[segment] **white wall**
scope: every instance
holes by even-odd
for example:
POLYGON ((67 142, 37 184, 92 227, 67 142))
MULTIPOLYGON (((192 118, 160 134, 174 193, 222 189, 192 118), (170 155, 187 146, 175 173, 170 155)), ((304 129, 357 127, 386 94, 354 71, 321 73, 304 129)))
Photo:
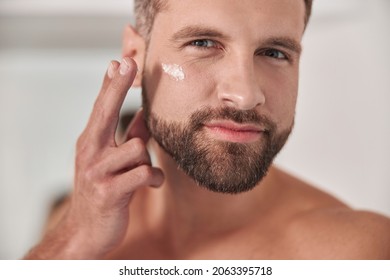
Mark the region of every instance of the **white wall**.
MULTIPOLYGON (((17 10, 17 1, 4 1, 0 3, 0 224, 0 259, 20 258, 38 238, 50 202, 59 194, 69 189, 72 180, 74 143, 84 126, 109 61, 120 57, 121 29, 130 17, 131 4, 127 16, 122 7, 117 11, 101 9, 90 11, 80 5, 81 14, 72 8, 57 10, 53 8, 41 10, 37 7, 47 7, 44 1, 33 10, 17 10)), ((311 24, 305 36, 301 72, 301 85, 295 130, 288 144, 277 160, 278 164, 307 180, 336 195, 354 207, 368 209, 390 215, 390 150, 387 145, 390 141, 389 111, 390 96, 390 38, 388 34, 390 3, 386 0, 343 0, 317 0, 311 24)), ((131 91, 124 107, 137 107, 140 101, 139 93, 131 91)))
MULTIPOLYGON (((388 30, 390 23, 390 2, 385 0, 365 1, 327 1, 330 6, 338 4, 340 9, 315 10, 312 20, 304 40, 304 53, 302 61, 300 98, 297 109, 296 130, 288 145, 279 158, 279 162, 288 169, 336 195, 354 207, 375 210, 390 215, 390 107, 390 34, 388 30)), ((320 8, 325 0, 315 2, 320 8)))

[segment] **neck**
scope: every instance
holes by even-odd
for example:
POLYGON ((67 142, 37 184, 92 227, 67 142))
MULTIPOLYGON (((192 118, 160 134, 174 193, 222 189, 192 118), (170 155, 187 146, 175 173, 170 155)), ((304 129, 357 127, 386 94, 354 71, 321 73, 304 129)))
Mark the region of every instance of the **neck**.
POLYGON ((139 203, 142 207, 141 211, 144 219, 149 226, 159 231, 163 230, 169 237, 177 243, 186 243, 189 239, 193 240, 193 235, 195 229, 199 238, 217 236, 238 230, 255 219, 257 219, 268 210, 273 202, 275 184, 272 183, 274 179, 273 173, 273 168, 271 168, 268 175, 251 191, 235 195, 229 194, 216 193, 198 185, 182 171, 178 169, 177 165, 170 156, 165 153, 155 142, 152 142, 153 151, 156 156, 158 161, 157 165, 162 169, 165 175, 165 180, 163 186, 158 189, 147 188, 137 195, 139 203))

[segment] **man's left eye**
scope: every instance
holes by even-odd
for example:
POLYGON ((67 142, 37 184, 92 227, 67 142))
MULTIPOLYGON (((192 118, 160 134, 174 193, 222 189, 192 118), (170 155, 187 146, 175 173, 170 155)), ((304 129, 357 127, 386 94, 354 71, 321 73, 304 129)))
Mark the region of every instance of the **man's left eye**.
POLYGON ((215 47, 217 46, 216 42, 213 41, 208 39, 198 39, 200 40, 195 40, 190 43, 191 46, 202 48, 210 48, 215 47))
POLYGON ((287 59, 287 56, 282 52, 275 49, 267 49, 269 50, 265 50, 263 54, 266 56, 276 59, 285 60, 287 59))

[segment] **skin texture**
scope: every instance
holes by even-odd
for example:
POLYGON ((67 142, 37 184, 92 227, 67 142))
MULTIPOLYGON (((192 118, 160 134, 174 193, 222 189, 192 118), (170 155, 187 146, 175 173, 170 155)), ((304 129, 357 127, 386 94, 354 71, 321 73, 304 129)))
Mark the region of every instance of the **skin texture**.
MULTIPOLYGON (((390 259, 390 223, 388 218, 373 213, 354 211, 333 197, 272 166, 267 175, 253 190, 234 195, 212 192, 199 186, 185 173, 177 168, 177 163, 148 135, 143 111, 138 112, 129 128, 123 143, 114 140, 119 111, 129 86, 142 86, 149 105, 148 110, 166 121, 185 123, 193 111, 204 106, 215 108, 226 106, 240 110, 254 110, 272 120, 279 132, 287 130, 293 125, 298 88, 300 45, 304 29, 304 1, 278 0, 249 0, 237 1, 215 0, 180 1, 169 0, 169 8, 156 16, 147 51, 143 38, 131 27, 126 28, 124 35, 123 61, 111 63, 104 79, 103 85, 86 128, 77 142, 76 169, 73 194, 52 220, 42 241, 26 255, 26 259, 390 259), (162 72, 161 63, 179 64, 186 73, 186 79, 178 82, 162 72), (190 26, 197 32, 196 36, 185 36, 179 31, 190 26), (191 42, 207 39, 207 48, 195 47, 191 42), (152 167, 148 150, 153 150, 157 163, 152 167), (199 35, 199 27, 207 31, 207 35, 199 35)), ((207 134, 206 141, 213 141, 220 134, 207 134)))

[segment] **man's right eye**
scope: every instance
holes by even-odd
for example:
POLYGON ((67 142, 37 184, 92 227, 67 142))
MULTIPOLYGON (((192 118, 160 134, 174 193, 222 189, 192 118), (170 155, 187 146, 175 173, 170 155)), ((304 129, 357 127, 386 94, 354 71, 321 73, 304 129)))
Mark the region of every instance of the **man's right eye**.
POLYGON ((212 40, 206 39, 199 39, 197 40, 191 41, 189 45, 194 47, 201 48, 212 48, 217 47, 217 43, 212 40))

